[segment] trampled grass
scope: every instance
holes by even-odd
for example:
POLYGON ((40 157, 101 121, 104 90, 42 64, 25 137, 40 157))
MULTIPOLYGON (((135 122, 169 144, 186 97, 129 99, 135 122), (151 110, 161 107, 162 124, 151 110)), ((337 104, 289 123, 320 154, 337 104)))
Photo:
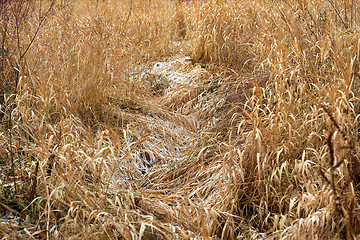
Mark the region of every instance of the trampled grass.
POLYGON ((0 206, 1 210, 0 233, 3 239, 290 239, 356 239, 360 237, 359 187, 360 181, 359 146, 359 69, 360 35, 358 6, 356 1, 305 0, 301 1, 217 0, 183 2, 167 0, 131 1, 57 1, 46 15, 50 2, 39 1, 23 1, 30 10, 20 9, 11 1, 2 2, 1 59, 1 118, 0 143, 1 171, 0 206), (32 38, 43 18, 45 19, 32 43, 32 38))

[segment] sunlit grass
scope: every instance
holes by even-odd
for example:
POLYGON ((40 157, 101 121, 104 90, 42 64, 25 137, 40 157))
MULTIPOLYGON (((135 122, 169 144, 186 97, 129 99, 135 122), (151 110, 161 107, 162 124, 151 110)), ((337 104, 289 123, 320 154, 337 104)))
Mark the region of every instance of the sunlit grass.
MULTIPOLYGON (((2 212, 1 235, 8 238, 112 239, 305 239, 354 239, 359 237, 359 161, 358 157, 359 105, 359 16, 357 6, 344 1, 334 4, 328 0, 307 1, 193 1, 188 3, 164 0, 119 2, 114 0, 57 3, 22 61, 14 54, 5 54, 7 62, 1 66, 3 91, 1 136, 1 179, 0 200, 2 212), (9 224, 11 219, 24 219, 27 227, 9 224), (157 61, 167 62, 161 70, 155 71, 157 61), (16 83, 16 88, 7 85, 10 78, 16 83)), ((36 27, 36 13, 28 19, 29 30, 20 32, 25 40, 36 27)), ((19 48, 12 42, 7 45, 8 53, 19 48)))

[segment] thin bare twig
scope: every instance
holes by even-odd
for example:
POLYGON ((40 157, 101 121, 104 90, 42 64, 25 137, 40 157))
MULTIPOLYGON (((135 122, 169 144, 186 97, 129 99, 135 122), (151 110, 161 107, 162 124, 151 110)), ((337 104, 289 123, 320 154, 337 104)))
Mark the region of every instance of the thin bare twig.
POLYGON ((334 5, 330 0, 328 0, 328 1, 334 10, 336 14, 339 18, 343 24, 346 29, 348 28, 348 24, 344 21, 337 9, 334 5))
MULTIPOLYGON (((35 32, 30 42, 24 52, 21 54, 20 59, 22 59, 26 54, 30 48, 34 41, 37 36, 38 33, 43 24, 47 17, 53 7, 55 3, 55 0, 52 0, 51 4, 46 12, 43 16, 44 17, 39 16, 39 23, 35 32)), ((40 11, 39 14, 41 14, 40 11)))
POLYGON ((129 11, 125 24, 125 29, 126 27, 126 26, 130 18, 132 11, 133 6, 133 2, 134 1, 130 0, 130 7, 129 11))
MULTIPOLYGON (((325 180, 327 184, 331 187, 332 191, 335 201, 335 209, 337 213, 343 217, 346 221, 346 239, 352 239, 353 231, 354 231, 353 220, 354 202, 357 199, 351 198, 351 205, 345 205, 341 203, 341 197, 337 192, 335 174, 335 170, 345 163, 345 158, 343 158, 336 163, 335 160, 335 155, 334 144, 332 140, 334 134, 334 130, 329 134, 327 144, 329 149, 330 161, 330 179, 327 178, 321 168, 320 173, 325 180)), ((346 133, 340 126, 331 113, 329 109, 322 105, 322 107, 329 117, 332 122, 340 133, 344 141, 348 142, 348 146, 343 146, 338 149, 349 149, 351 153, 350 158, 353 163, 357 165, 359 164, 355 156, 356 155, 355 150, 355 144, 353 138, 346 133)), ((350 182, 345 182, 347 186, 350 186, 350 182)), ((343 188, 339 190, 345 190, 343 188)))

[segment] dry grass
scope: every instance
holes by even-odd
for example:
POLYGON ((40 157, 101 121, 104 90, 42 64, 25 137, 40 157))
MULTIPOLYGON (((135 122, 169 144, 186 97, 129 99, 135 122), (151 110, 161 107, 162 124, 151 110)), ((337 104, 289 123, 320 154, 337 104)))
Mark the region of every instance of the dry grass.
MULTIPOLYGON (((56 3, 25 57, 19 60, 16 51, 19 47, 11 41, 2 49, 1 82, 2 87, 0 140, 1 171, 0 206, 1 210, 0 233, 3 239, 264 239, 356 239, 360 237, 359 187, 360 181, 359 146, 359 65, 360 39, 358 6, 352 1, 243 1, 211 0, 191 3, 163 0, 118 2, 114 0, 96 1, 85 0, 56 3)), ((27 31, 20 31, 24 46, 37 26, 37 12, 28 15, 27 31)))

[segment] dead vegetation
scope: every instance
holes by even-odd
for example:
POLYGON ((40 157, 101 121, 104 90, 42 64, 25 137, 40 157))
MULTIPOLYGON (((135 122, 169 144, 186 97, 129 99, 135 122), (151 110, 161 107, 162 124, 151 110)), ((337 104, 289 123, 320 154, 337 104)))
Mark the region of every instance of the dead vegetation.
POLYGON ((11 1, 1 1, 1 97, 0 156, 1 166, 0 210, 0 234, 3 239, 293 239, 360 239, 359 195, 360 191, 359 136, 359 56, 360 48, 359 13, 356 1, 305 0, 301 1, 217 0, 182 2, 163 0, 118 2, 114 0, 96 1, 91 0, 51 2, 23 0, 21 9, 11 1))

